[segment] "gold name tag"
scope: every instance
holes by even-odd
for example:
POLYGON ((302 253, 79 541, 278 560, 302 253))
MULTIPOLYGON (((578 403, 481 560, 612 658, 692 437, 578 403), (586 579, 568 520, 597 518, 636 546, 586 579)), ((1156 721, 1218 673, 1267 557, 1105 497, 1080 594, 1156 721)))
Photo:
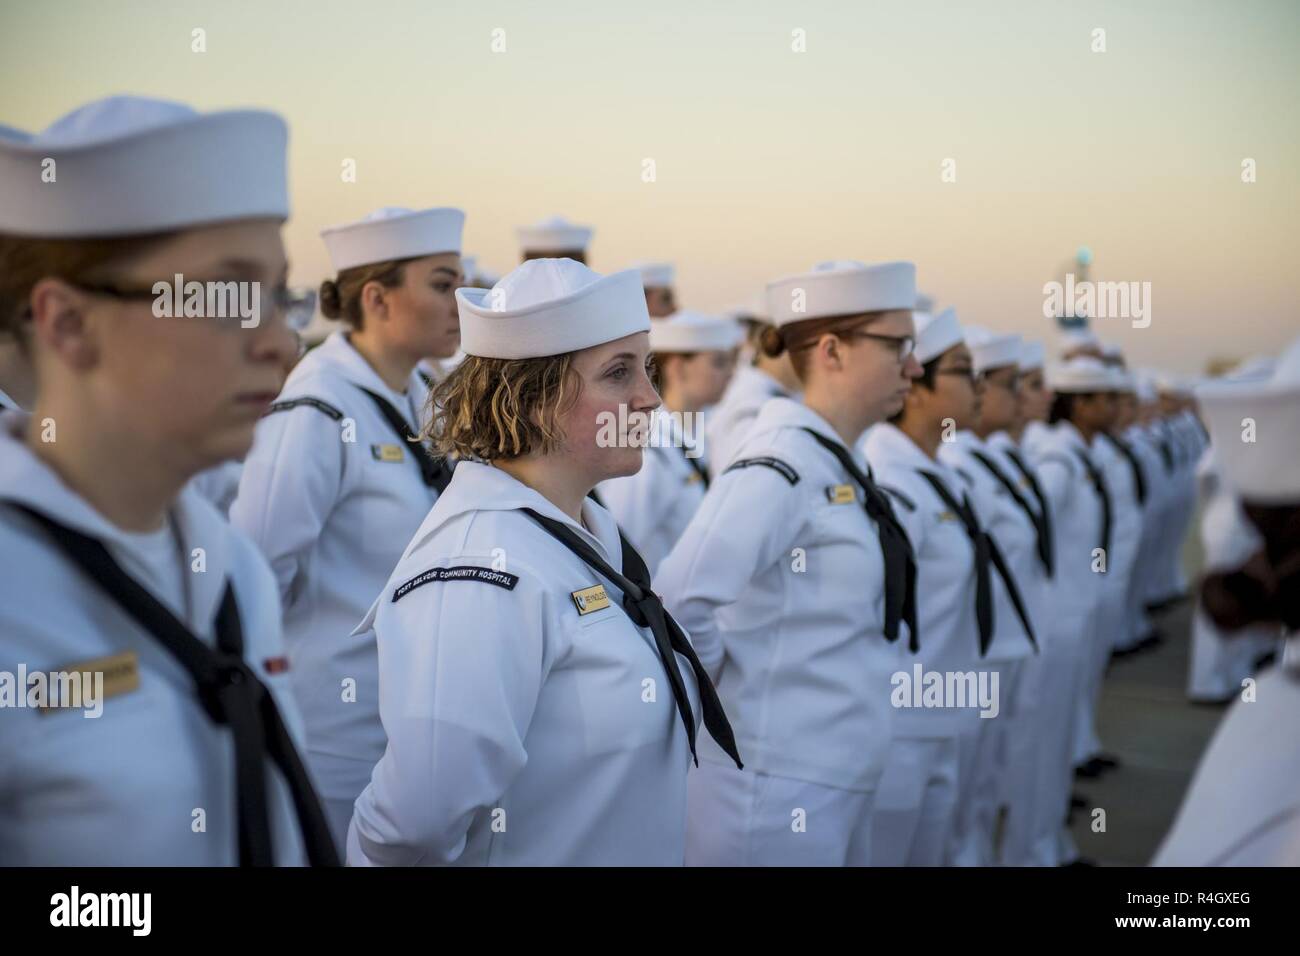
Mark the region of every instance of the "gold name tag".
POLYGON ((957 521, 958 517, 955 513, 949 510, 946 510, 939 513, 937 517, 939 521, 944 522, 957 521))
POLYGON ((608 597, 603 586, 599 584, 570 593, 580 615, 584 615, 607 608, 610 604, 608 597))
POLYGON ((692 469, 686 480, 687 485, 701 482, 703 480, 700 473, 692 469))
POLYGON ((404 451, 400 445, 392 444, 380 444, 376 445, 371 445, 372 454, 375 459, 382 462, 402 462, 404 459, 404 451))
POLYGON ((836 505, 852 503, 856 501, 856 495, 853 485, 847 484, 841 484, 826 487, 826 494, 829 502, 836 505))
MULTIPOLYGON (((79 675, 82 687, 101 701, 138 690, 140 684, 137 652, 129 651, 118 654, 76 663, 60 668, 60 673, 68 675, 79 675), (101 678, 103 687, 97 686, 101 678), (95 675, 103 675, 98 680, 95 675)), ((63 700, 57 703, 52 701, 41 708, 41 713, 48 713, 73 705, 71 701, 63 700)), ((83 699, 87 695, 83 692, 82 706, 89 707, 91 702, 83 699)))

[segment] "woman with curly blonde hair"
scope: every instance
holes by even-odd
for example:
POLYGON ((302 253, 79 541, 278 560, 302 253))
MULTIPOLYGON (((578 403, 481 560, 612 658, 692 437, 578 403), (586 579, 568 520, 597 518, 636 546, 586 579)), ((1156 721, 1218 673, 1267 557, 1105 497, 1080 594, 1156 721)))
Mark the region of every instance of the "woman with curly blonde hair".
POLYGON ((696 742, 698 718, 738 764, 730 728, 695 651, 653 592, 643 559, 621 537, 612 515, 587 496, 599 481, 639 470, 644 437, 636 426, 660 403, 648 373, 650 324, 637 272, 601 276, 571 259, 534 259, 523 264, 490 289, 460 289, 457 294, 466 359, 431 394, 429 435, 441 453, 459 458, 452 480, 429 513, 359 630, 379 648, 379 706, 388 745, 357 805, 348 836, 347 857, 353 865, 680 865, 684 858, 686 773, 696 742))

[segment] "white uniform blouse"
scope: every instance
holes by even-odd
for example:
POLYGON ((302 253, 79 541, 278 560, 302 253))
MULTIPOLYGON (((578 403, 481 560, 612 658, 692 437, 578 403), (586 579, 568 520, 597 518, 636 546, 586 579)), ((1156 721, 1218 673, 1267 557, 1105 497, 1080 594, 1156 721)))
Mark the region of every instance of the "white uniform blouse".
POLYGON ((377 657, 371 638, 352 635, 437 496, 425 483, 410 451, 362 387, 384 397, 416 428, 427 390, 413 372, 405 396, 390 389, 338 331, 295 366, 273 410, 259 423, 254 447, 247 457, 229 520, 255 540, 274 571, 285 610, 285 638, 293 665, 293 688, 306 722, 308 753, 323 797, 354 800, 384 748, 383 730, 378 718, 377 657))
MULTIPOLYGON (((684 860, 686 773, 690 761, 687 737, 649 629, 637 627, 622 608, 622 594, 519 509, 527 507, 570 526, 616 570, 622 567, 618 530, 609 512, 587 499, 581 528, 535 491, 495 467, 465 460, 417 533, 360 627, 357 636, 378 645, 381 713, 389 744, 357 806, 348 835, 347 861, 354 865, 681 865, 684 860), (596 585, 603 585, 607 603, 590 597, 596 585), (585 597, 587 610, 580 613, 577 597, 585 597)), ((677 656, 695 715, 702 713, 690 664, 677 656)))
MULTIPOLYGON (((835 457, 803 429, 808 428, 843 445, 828 422, 792 398, 773 398, 764 407, 732 460, 748 463, 719 475, 679 542, 661 566, 656 586, 670 611, 691 634, 702 662, 714 676, 746 769, 849 790, 873 790, 881 777, 891 735, 890 678, 901 667, 900 640, 894 645, 884 639, 884 561, 875 524, 865 513, 862 493, 835 457)), ((700 738, 699 759, 725 765, 730 760, 712 740, 700 738)))
MULTIPOLYGON (((919 662, 925 672, 968 672, 978 670, 981 659, 975 609, 976 586, 974 549, 963 523, 918 472, 918 468, 937 474, 958 501, 966 485, 961 477, 945 465, 929 458, 911 439, 893 424, 881 423, 872 429, 865 443, 865 454, 881 486, 895 493, 895 509, 916 554, 919 650, 908 663, 919 662)), ((912 708, 900 709, 897 722, 900 737, 947 737, 967 727, 979 708, 912 708)))
MULTIPOLYGON (((13 412, 0 415, 0 552, 7 556, 0 580, 0 700, 7 676, 16 692, 18 671, 49 673, 92 662, 104 673, 102 715, 92 718, 73 708, 43 712, 7 701, 0 708, 0 865, 89 866, 235 865, 238 861, 234 751, 230 728, 214 724, 200 704, 192 678, 166 649, 57 549, 46 531, 4 501, 19 502, 102 542, 129 574, 146 557, 131 552, 131 539, 94 510, 22 444, 18 435, 26 416, 13 412)), ((228 580, 232 582, 242 620, 246 662, 270 690, 290 732, 301 740, 301 722, 284 671, 279 602, 273 580, 260 553, 191 488, 185 489, 171 508, 186 561, 181 573, 187 595, 177 616, 198 638, 213 643, 215 617, 228 580)), ((268 760, 268 802, 276 860, 283 865, 304 863, 303 844, 287 786, 268 760)), ((145 578, 132 575, 166 606, 176 606, 145 578)))

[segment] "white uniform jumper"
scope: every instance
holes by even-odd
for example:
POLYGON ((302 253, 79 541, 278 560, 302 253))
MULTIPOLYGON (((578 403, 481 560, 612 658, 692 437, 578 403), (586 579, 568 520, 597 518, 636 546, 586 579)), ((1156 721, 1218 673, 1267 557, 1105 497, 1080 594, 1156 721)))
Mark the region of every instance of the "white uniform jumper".
MULTIPOLYGON (((360 799, 348 836, 347 860, 354 865, 681 865, 684 858, 688 740, 652 635, 624 612, 621 592, 519 509, 529 508, 570 528, 614 569, 624 568, 617 526, 609 513, 588 498, 583 504, 583 526, 574 523, 543 496, 493 466, 465 461, 427 517, 359 629, 366 642, 377 642, 380 668, 380 709, 389 745, 360 799)), ((676 656, 695 714, 701 713, 699 690, 684 656, 676 656)))
MULTIPOLYGON (((930 459, 907 435, 890 423, 874 426, 865 442, 865 453, 882 486, 898 495, 897 510, 917 557, 919 651, 906 664, 911 684, 918 666, 922 674, 937 673, 948 685, 948 676, 986 671, 981 657, 975 611, 976 582, 973 546, 959 515, 946 504, 919 470, 937 475, 955 497, 960 494, 964 480, 944 464, 930 459)), ((962 707, 943 699, 935 706, 909 706, 896 712, 894 738, 877 802, 872 863, 879 865, 941 865, 948 859, 962 792, 962 735, 978 735, 980 722, 978 701, 967 700, 962 707)))
POLYGON ((702 741, 699 767, 690 774, 687 862, 692 865, 866 865, 870 860, 873 802, 888 751, 891 732, 890 678, 901 666, 899 644, 885 640, 885 562, 880 529, 864 508, 864 493, 844 465, 806 429, 843 448, 843 441, 819 415, 791 398, 773 398, 764 407, 734 457, 732 467, 716 479, 680 541, 661 566, 659 584, 667 606, 692 634, 732 720, 746 768, 738 772, 712 742, 702 741))
POLYGON ((1085 460, 1090 451, 1079 430, 1069 422, 1059 422, 1038 446, 1036 465, 1040 483, 1051 508, 1055 549, 1054 572, 1049 601, 1053 612, 1044 619, 1044 640, 1061 649, 1060 665, 1048 668, 1051 682, 1041 689, 1041 699, 1048 702, 1040 712, 1053 737, 1046 744, 1048 778, 1043 789, 1043 808, 1048 817, 1043 829, 1056 831, 1060 845, 1055 863, 1069 862, 1078 854, 1062 825, 1073 779, 1073 747, 1085 669, 1099 640, 1100 606, 1105 593, 1097 549, 1109 549, 1104 500, 1092 481, 1085 460))
MULTIPOLYGON (((1029 778, 1036 753, 1034 743, 1037 691, 1024 676, 1027 662, 1035 651, 1004 581, 997 575, 993 581, 996 628, 982 667, 1000 671, 998 716, 980 721, 966 761, 973 769, 969 800, 960 805, 950 860, 959 865, 980 866, 994 863, 994 834, 998 808, 1014 794, 1016 810, 1025 813, 1025 797, 1007 787, 1010 781, 1017 781, 1017 789, 1029 778)), ((997 543, 1011 571, 1018 595, 1034 627, 1042 609, 1040 589, 1043 572, 1038 553, 1037 517, 1013 469, 996 452, 971 431, 962 431, 940 447, 939 459, 959 474, 963 483, 951 490, 956 494, 966 490, 984 527, 997 543), (1007 486, 1019 496, 1019 505, 1007 486)))
POLYGON ((673 415, 657 415, 651 443, 645 450, 641 470, 634 475, 608 480, 598 486, 599 499, 614 516, 623 532, 640 553, 653 574, 680 537, 705 495, 708 483, 708 475, 702 457, 687 457, 698 453, 698 448, 687 447, 682 430, 673 415))
MULTIPOLYGON (((48 531, 14 505, 23 505, 102 544, 117 564, 209 648, 230 586, 241 623, 245 664, 269 691, 292 738, 301 741, 301 721, 289 690, 275 584, 259 552, 188 487, 171 507, 169 523, 159 534, 128 534, 105 520, 22 444, 23 413, 0 415, 0 552, 7 556, 0 587, 0 674, 71 672, 86 666, 103 675, 100 716, 84 716, 82 709, 37 710, 9 698, 0 709, 0 865, 85 866, 219 866, 240 863, 234 742, 230 725, 217 724, 201 703, 194 679, 162 643, 59 549, 48 531)), ((266 803, 274 863, 304 863, 304 848, 286 778, 266 760, 266 803)), ((26 698, 31 682, 8 689, 26 698)), ((328 846, 322 816, 319 834, 328 846)))
POLYGON ((707 420, 706 443, 709 473, 712 478, 719 475, 736 455, 754 421, 765 403, 773 397, 789 397, 787 390, 770 375, 751 365, 745 365, 737 368, 720 401, 710 409, 707 420))
POLYGON ((379 718, 377 658, 372 638, 353 634, 437 496, 424 477, 413 447, 398 434, 367 390, 385 399, 416 433, 426 390, 414 372, 404 395, 390 389, 338 331, 296 365, 272 411, 259 423, 254 447, 246 459, 238 496, 231 509, 230 522, 253 537, 274 570, 285 611, 285 638, 292 664, 293 688, 305 720, 309 761, 341 847, 354 802, 383 751, 384 737, 379 718))

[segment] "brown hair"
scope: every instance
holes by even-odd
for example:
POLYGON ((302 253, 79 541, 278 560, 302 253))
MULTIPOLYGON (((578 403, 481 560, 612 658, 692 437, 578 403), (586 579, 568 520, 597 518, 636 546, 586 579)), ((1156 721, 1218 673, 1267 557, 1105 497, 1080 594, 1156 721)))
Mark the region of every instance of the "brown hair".
POLYGON ((357 266, 340 271, 335 279, 322 281, 319 292, 319 300, 322 314, 327 318, 344 320, 354 329, 360 329, 363 321, 361 302, 361 291, 367 283, 373 281, 378 282, 386 289, 398 288, 403 284, 405 265, 414 260, 407 258, 357 266))
POLYGON ((573 366, 573 353, 539 358, 504 359, 469 356, 432 390, 429 399, 429 424, 423 437, 430 439, 441 454, 487 461, 514 458, 535 452, 546 453, 556 449, 565 439, 557 419, 574 404, 581 390, 581 380, 573 366))
POLYGON ((137 236, 90 239, 41 239, 0 234, 0 336, 13 336, 26 349, 26 335, 22 334, 27 323, 32 288, 44 277, 59 278, 71 284, 90 281, 96 272, 103 267, 145 252, 157 244, 173 238, 177 233, 167 232, 137 236))
POLYGON ((781 327, 771 325, 764 327, 759 339, 759 347, 765 355, 774 358, 789 350, 793 369, 800 380, 805 382, 810 359, 808 347, 817 342, 821 336, 828 333, 837 334, 859 328, 885 313, 873 312, 796 321, 781 327))

